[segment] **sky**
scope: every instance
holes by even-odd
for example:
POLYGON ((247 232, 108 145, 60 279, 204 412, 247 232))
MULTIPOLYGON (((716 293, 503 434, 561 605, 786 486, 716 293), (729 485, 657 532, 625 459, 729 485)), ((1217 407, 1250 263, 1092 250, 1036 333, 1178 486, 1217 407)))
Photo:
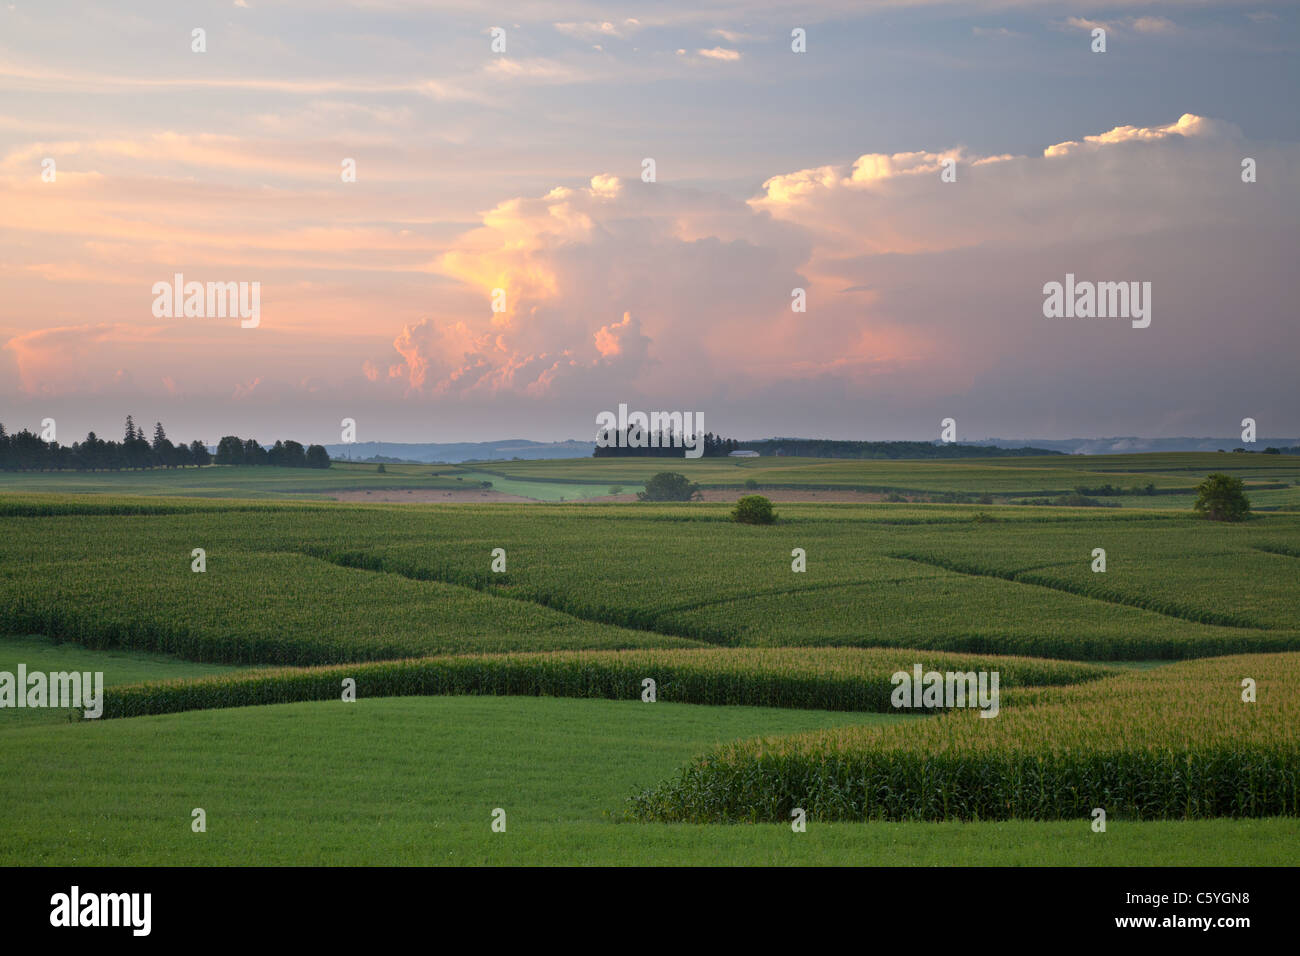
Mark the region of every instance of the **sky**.
POLYGON ((838 2, 509 3, 334 0, 88 3, 0 0, 0 421, 11 431, 54 418, 60 442, 120 433, 125 416, 164 423, 171 438, 339 441, 345 417, 360 441, 593 440, 601 410, 695 411, 710 431, 743 438, 937 439, 947 417, 960 439, 1237 434, 1248 416, 1262 435, 1300 435, 1300 317, 1295 280, 1300 239, 1300 8, 1293 2, 838 2), (1075 281, 1150 283, 1150 319, 1045 316, 1045 285, 1075 281), (185 282, 258 284, 257 322, 158 303, 178 273, 185 282))

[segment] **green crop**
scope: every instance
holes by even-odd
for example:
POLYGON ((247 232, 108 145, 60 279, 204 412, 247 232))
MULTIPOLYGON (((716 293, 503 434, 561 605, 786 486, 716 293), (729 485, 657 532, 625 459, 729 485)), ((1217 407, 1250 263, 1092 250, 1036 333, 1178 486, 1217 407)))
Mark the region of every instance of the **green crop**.
POLYGON ((794 807, 803 807, 813 820, 1087 819, 1099 807, 1111 817, 1148 820, 1297 815, 1300 805, 1300 653, 1208 659, 1115 676, 1082 685, 1025 692, 996 718, 986 720, 966 709, 903 728, 856 727, 728 745, 699 758, 675 778, 634 798, 633 809, 640 819, 660 821, 785 821, 794 807), (1243 679, 1256 681, 1257 702, 1243 702, 1243 679))
POLYGON ((589 652, 442 657, 313 668, 244 671, 212 678, 155 682, 113 689, 105 705, 105 717, 124 717, 192 710, 317 700, 341 700, 343 679, 352 678, 358 698, 470 694, 547 696, 639 700, 646 677, 655 681, 656 701, 734 706, 738 705, 897 713, 890 705, 891 675, 920 663, 926 669, 999 671, 1003 688, 1065 684, 1101 678, 1110 671, 1093 665, 1022 658, 985 658, 879 649, 704 649, 688 650, 589 652))

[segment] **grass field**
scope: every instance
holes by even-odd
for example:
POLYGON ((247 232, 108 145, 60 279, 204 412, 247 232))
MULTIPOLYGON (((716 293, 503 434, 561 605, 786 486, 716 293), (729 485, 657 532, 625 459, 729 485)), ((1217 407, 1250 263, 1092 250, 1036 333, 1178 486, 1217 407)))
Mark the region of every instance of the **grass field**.
POLYGON ((700 750, 737 737, 874 722, 913 723, 926 718, 627 702, 461 697, 280 705, 0 732, 0 820, 0 861, 58 865, 401 864, 770 864, 910 865, 1009 864, 1213 865, 1229 854, 1239 861, 1292 864, 1300 826, 1293 818, 1113 824, 1105 834, 1091 833, 1088 820, 1051 823, 818 824, 797 835, 787 826, 679 826, 621 822, 628 798, 648 780, 660 779, 700 750), (191 811, 198 806, 207 812, 207 833, 191 832, 191 811), (507 814, 506 833, 491 832, 491 813, 500 806, 507 814))
MULTIPOLYGON (((186 661, 172 656, 111 648, 96 651, 77 644, 56 643, 46 637, 7 635, 0 637, 0 672, 15 673, 19 664, 25 664, 29 671, 53 672, 77 670, 103 673, 104 687, 111 688, 143 683, 215 677, 237 671, 233 666, 186 661)), ((44 723, 59 723, 80 717, 80 711, 66 712, 56 709, 2 708, 0 712, 0 729, 44 723)))
POLYGON ((214 468, 157 474, 0 475, 0 670, 104 670, 110 719, 70 722, 65 712, 0 709, 0 861, 55 863, 496 863, 1189 864, 1293 862, 1299 853, 1295 706, 1278 707, 1300 659, 1300 512, 1287 512, 1290 490, 1255 490, 1280 504, 1240 525, 1209 524, 1172 505, 1210 470, 1233 470, 1253 485, 1295 483, 1300 462, 1278 456, 1222 454, 933 462, 587 460, 438 466, 341 466, 327 470, 214 468), (996 495, 997 504, 778 503, 775 526, 737 526, 724 504, 566 504, 622 484, 626 492, 668 465, 714 487, 778 486, 996 495), (915 663, 942 669, 1001 672, 1005 690, 1000 717, 904 715, 887 704, 891 673, 915 663), (338 492, 486 482, 548 504, 342 504, 326 500, 338 492), (1117 498, 1122 508, 1061 508, 1002 503, 1106 482, 1178 492, 1117 498), (1116 811, 1107 834, 1092 833, 1086 811, 1096 805, 1116 811), (792 804, 810 809, 808 832, 795 834, 785 821, 792 804), (1242 675, 1259 681, 1259 703, 1238 702, 1242 675), (883 780, 892 802, 866 798, 866 779, 883 780), (190 832, 191 808, 208 810, 208 833, 190 832), (508 810, 508 833, 490 831, 492 808, 508 810), (639 700, 643 677, 657 680, 657 703, 639 700), (342 677, 356 679, 357 702, 340 700, 342 677), (792 571, 792 550, 804 549, 807 571, 792 571), (205 550, 206 571, 191 571, 194 548, 205 550), (1095 548, 1106 550, 1106 572, 1092 570, 1095 548))

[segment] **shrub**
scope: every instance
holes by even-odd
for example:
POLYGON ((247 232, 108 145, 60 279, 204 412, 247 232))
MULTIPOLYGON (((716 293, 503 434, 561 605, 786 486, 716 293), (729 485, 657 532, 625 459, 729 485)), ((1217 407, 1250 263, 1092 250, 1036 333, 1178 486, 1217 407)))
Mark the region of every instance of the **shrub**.
POLYGON ((656 474, 646 482, 645 490, 637 494, 638 500, 655 502, 672 501, 690 501, 700 496, 699 485, 690 482, 686 476, 670 472, 661 472, 656 474))
POLYGON ((758 488, 758 483, 755 479, 751 478, 744 481, 744 488, 748 490, 754 490, 758 488))
POLYGON ((377 468, 377 473, 386 473, 386 469, 385 465, 380 463, 377 468))
POLYGON ((774 522, 776 517, 770 500, 763 496, 757 495, 749 495, 740 498, 731 514, 733 520, 740 523, 751 524, 770 524, 774 522))
POLYGON ((1198 497, 1193 507, 1194 511, 1210 520, 1229 521, 1240 521, 1248 517, 1250 512, 1250 503, 1244 492, 1244 486, 1241 479, 1221 473, 1215 473, 1208 476, 1197 488, 1198 497))
POLYGON ((608 494, 612 496, 622 494, 623 490, 623 487, 619 485, 611 485, 608 490, 608 494))

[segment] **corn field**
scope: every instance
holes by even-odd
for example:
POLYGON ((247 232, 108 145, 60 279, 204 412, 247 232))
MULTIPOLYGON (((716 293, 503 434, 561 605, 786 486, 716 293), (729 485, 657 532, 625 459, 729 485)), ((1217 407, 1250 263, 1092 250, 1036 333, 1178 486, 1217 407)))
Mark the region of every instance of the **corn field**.
POLYGON ((995 719, 982 719, 970 711, 955 711, 908 727, 852 727, 785 738, 740 742, 703 755, 674 778, 633 798, 631 811, 641 820, 688 822, 788 821, 791 809, 802 806, 813 820, 971 820, 1087 818, 1098 807, 1112 818, 1145 820, 1297 815, 1300 805, 1300 653, 1216 658, 1112 676, 1073 686, 1027 692, 995 719), (1256 702, 1244 702, 1242 681, 1256 681, 1256 702))
POLYGON ((343 679, 354 679, 357 698, 467 694, 542 696, 641 700, 645 678, 654 679, 656 701, 716 705, 777 707, 890 713, 891 675, 921 663, 926 671, 999 671, 1002 687, 1023 688, 1061 685, 1098 679, 1114 671, 1093 665, 1023 658, 971 657, 958 655, 847 648, 843 649, 724 649, 593 652, 453 656, 324 667, 249 671, 198 680, 158 682, 109 689, 104 716, 115 717, 314 700, 340 700, 343 679))

